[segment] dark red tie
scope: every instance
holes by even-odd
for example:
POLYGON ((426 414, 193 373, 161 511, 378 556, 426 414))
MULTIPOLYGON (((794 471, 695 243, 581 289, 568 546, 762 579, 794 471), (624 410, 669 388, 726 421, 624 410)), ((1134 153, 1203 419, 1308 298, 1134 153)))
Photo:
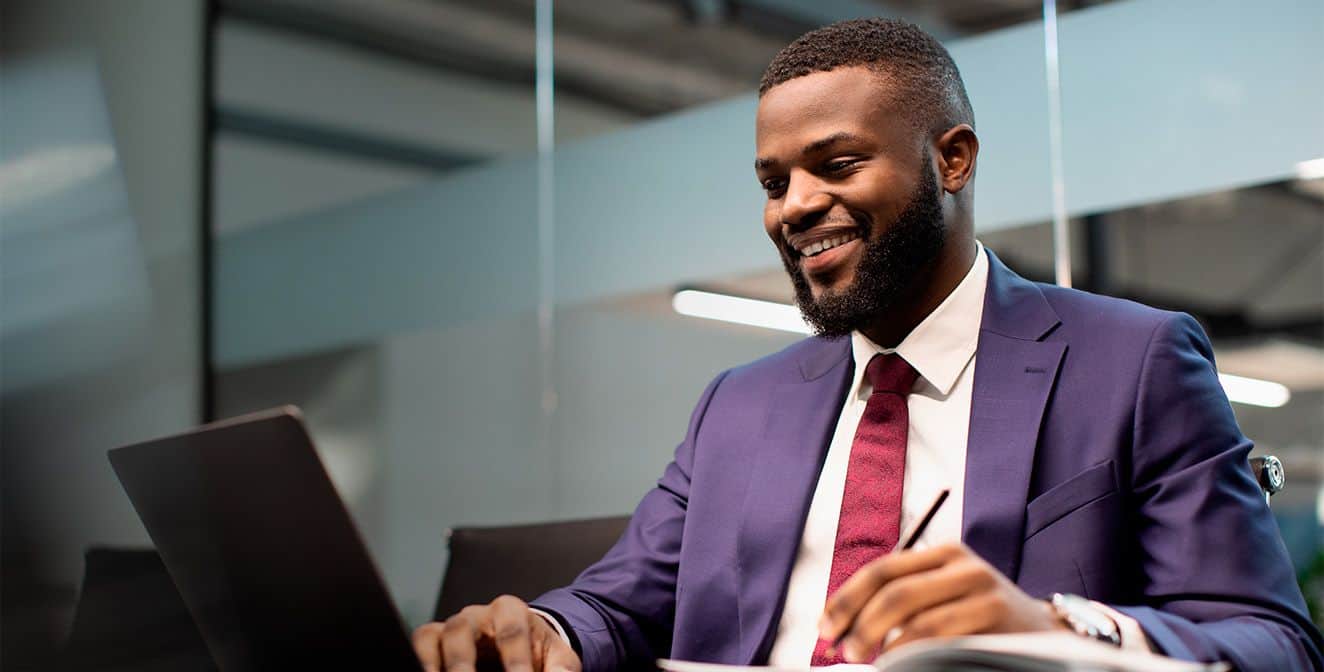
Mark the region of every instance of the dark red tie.
MULTIPOLYGON (((848 578, 866 564, 892 550, 899 538, 903 482, 908 432, 907 398, 919 374, 900 356, 894 354, 876 354, 866 367, 865 376, 873 387, 853 440, 842 501, 827 592, 827 597, 833 595, 848 578)), ((826 654, 830 641, 818 639, 810 665, 819 666, 844 662, 839 651, 832 656, 826 654)))

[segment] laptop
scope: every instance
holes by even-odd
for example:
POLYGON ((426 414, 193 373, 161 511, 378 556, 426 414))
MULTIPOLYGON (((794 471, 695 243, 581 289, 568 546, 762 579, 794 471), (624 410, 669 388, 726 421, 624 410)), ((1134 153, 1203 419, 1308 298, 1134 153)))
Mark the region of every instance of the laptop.
POLYGON ((404 624, 345 507, 314 450, 298 409, 288 406, 209 424, 179 435, 109 450, 109 460, 150 536, 220 669, 226 672, 254 670, 329 669, 416 670, 420 669, 404 624))

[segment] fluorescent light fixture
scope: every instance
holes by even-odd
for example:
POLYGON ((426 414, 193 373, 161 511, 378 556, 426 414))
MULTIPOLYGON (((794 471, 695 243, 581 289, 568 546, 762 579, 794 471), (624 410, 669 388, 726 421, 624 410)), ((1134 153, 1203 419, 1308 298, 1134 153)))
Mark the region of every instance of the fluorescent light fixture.
POLYGON ((803 334, 813 333, 811 329, 804 321, 799 311, 795 306, 779 303, 695 290, 682 290, 673 296, 672 304, 676 312, 690 316, 724 321, 803 334))
POLYGON ((1251 405, 1272 408, 1280 407, 1286 404, 1291 398, 1290 390, 1285 386, 1274 382, 1220 373, 1219 379, 1230 401, 1251 405))
POLYGON ((1305 180, 1324 178, 1324 157, 1301 162, 1296 165, 1296 173, 1298 179, 1305 180))
MULTIPOLYGON (((811 329, 804 321, 798 309, 792 305, 696 290, 681 290, 673 296, 672 304, 677 313, 690 316, 804 334, 812 333, 811 329)), ((1286 386, 1270 381, 1219 373, 1219 379, 1230 401, 1245 404, 1273 408, 1281 407, 1290 400, 1291 394, 1286 386)))
POLYGON ((102 143, 87 143, 40 150, 0 163, 0 213, 16 212, 30 203, 65 191, 99 175, 105 170, 114 166, 117 157, 112 146, 102 143))

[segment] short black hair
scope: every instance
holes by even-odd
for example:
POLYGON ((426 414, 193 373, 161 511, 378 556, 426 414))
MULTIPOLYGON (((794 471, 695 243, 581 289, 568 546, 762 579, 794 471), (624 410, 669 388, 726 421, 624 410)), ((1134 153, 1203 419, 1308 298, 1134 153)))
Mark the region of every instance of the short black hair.
POLYGON ((912 121, 928 132, 941 132, 964 122, 974 127, 974 114, 959 71, 949 53, 936 38, 909 22, 883 18, 867 18, 834 23, 806 33, 781 50, 769 64, 760 81, 759 96, 781 83, 810 74, 850 66, 867 66, 898 85, 905 107, 916 111, 912 121))

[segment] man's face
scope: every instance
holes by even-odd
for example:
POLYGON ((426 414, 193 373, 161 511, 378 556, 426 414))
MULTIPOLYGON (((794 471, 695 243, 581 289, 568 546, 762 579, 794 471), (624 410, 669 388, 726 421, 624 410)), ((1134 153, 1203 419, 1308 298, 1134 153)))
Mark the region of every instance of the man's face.
POLYGON ((781 254, 806 319, 823 335, 836 337, 864 327, 923 282, 945 240, 941 197, 926 138, 900 109, 885 79, 860 66, 801 76, 773 87, 762 96, 757 113, 757 175, 767 194, 764 216, 765 229, 781 254))

